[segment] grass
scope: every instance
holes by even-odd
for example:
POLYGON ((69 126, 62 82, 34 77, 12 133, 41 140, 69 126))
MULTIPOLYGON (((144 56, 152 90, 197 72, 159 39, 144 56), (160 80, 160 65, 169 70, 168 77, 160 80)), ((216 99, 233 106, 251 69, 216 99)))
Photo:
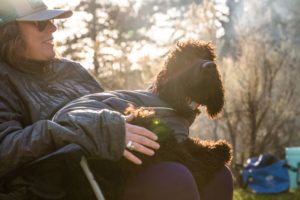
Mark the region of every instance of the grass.
POLYGON ((287 192, 285 193, 271 195, 267 195, 255 194, 248 190, 236 189, 234 192, 234 196, 233 200, 300 200, 300 190, 287 192))

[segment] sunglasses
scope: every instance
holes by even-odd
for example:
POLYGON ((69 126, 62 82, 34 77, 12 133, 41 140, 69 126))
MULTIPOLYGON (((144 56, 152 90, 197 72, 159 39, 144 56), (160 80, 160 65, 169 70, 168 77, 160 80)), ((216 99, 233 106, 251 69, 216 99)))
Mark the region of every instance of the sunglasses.
POLYGON ((54 22, 54 20, 46 20, 44 21, 36 21, 32 22, 40 32, 43 32, 49 24, 53 24, 54 22))

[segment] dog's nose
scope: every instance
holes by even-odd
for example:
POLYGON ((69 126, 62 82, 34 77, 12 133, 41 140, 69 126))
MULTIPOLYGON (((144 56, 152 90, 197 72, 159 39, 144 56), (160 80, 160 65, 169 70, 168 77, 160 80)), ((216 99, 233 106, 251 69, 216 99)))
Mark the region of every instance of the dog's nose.
POLYGON ((208 61, 206 62, 201 66, 204 68, 209 68, 216 67, 216 64, 212 61, 208 61))

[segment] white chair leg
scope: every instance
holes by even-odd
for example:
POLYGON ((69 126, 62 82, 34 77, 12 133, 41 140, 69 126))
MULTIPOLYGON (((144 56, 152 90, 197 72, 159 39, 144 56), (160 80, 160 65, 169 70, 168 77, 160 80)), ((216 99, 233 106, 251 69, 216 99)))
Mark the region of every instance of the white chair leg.
POLYGON ((93 190, 97 198, 97 200, 105 200, 104 196, 98 184, 95 179, 93 174, 88 165, 86 158, 83 156, 80 162, 80 165, 84 172, 87 178, 90 183, 93 190))

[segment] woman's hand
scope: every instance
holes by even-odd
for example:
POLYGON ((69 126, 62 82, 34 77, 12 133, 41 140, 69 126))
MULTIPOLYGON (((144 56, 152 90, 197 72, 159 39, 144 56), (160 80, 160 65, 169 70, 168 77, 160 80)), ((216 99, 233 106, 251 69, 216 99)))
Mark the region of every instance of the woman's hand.
POLYGON ((133 115, 124 116, 126 121, 125 126, 126 131, 125 138, 125 144, 127 149, 124 150, 123 156, 130 161, 136 164, 142 164, 142 161, 132 153, 135 151, 142 153, 146 155, 153 156, 155 152, 153 151, 159 149, 159 144, 155 141, 157 140, 157 136, 152 132, 142 127, 126 123, 131 121, 132 120, 134 116, 133 115), (127 145, 129 144, 130 146, 127 145))

